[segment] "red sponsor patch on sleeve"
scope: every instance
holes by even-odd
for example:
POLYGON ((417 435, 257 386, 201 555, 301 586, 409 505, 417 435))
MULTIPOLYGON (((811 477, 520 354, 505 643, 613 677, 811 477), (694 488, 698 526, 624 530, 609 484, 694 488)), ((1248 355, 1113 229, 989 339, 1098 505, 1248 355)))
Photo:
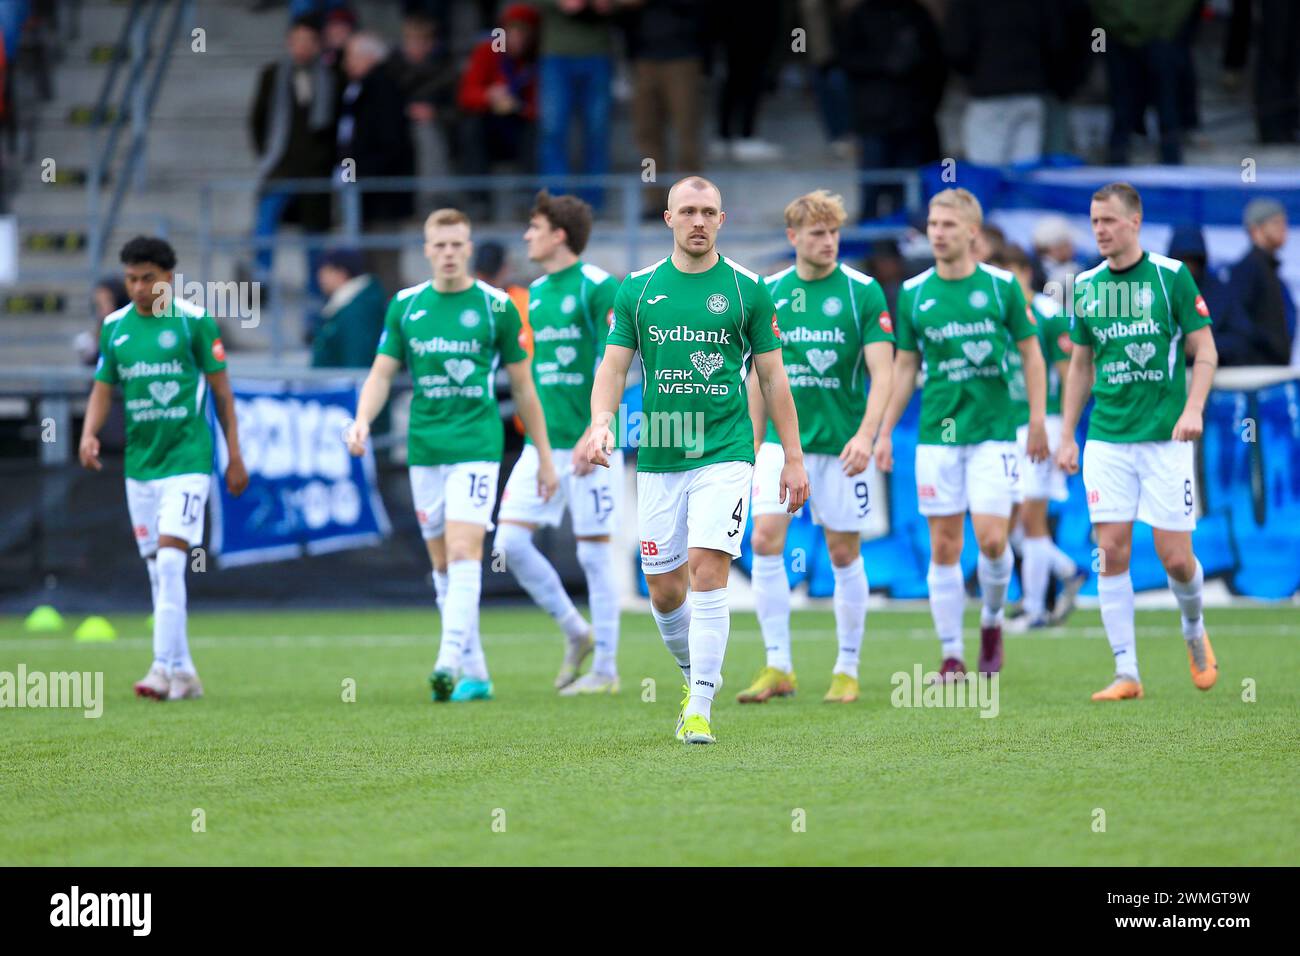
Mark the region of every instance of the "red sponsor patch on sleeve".
POLYGON ((1058 337, 1057 343, 1062 352, 1067 354, 1071 353, 1073 345, 1072 341, 1070 340, 1068 332, 1062 332, 1058 337))
POLYGON ((607 323, 608 327, 612 329, 614 325, 615 318, 614 309, 610 308, 607 314, 607 323))
POLYGON ((219 337, 213 341, 211 348, 211 353, 215 361, 224 362, 226 357, 223 343, 219 337))
POLYGON ((1030 306, 1027 304, 1025 310, 1027 319, 1032 326, 1037 326, 1036 318, 1030 306))
POLYGON ((888 311, 882 311, 879 316, 879 324, 882 331, 892 334, 894 332, 892 318, 888 311))
POLYGON ((1203 296, 1198 294, 1195 301, 1195 308, 1198 314, 1204 317, 1208 318, 1210 314, 1207 303, 1205 301, 1203 296))
POLYGON ((771 325, 773 333, 780 339, 781 334, 778 323, 776 312, 774 310, 771 320, 771 325))

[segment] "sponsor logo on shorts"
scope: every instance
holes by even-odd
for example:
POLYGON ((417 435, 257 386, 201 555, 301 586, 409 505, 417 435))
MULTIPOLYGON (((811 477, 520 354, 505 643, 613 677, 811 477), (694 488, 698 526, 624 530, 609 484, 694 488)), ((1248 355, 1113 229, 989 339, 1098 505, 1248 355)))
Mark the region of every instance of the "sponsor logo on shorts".
POLYGON ((918 485, 918 498, 931 499, 937 498, 937 491, 935 487, 931 485, 918 485))
POLYGON ((1087 501, 1089 505, 1093 505, 1099 503, 1101 498, 1099 490, 1089 490, 1087 494, 1087 501))
POLYGON ((134 534, 137 540, 143 540, 147 539, 149 533, 146 525, 138 525, 134 527, 134 534))
POLYGON ((417 522, 421 525, 428 524, 428 517, 425 511, 417 509, 416 512, 417 522))
POLYGON ((659 553, 657 543, 653 541, 642 540, 640 543, 641 545, 641 554, 644 556, 657 556, 659 553))

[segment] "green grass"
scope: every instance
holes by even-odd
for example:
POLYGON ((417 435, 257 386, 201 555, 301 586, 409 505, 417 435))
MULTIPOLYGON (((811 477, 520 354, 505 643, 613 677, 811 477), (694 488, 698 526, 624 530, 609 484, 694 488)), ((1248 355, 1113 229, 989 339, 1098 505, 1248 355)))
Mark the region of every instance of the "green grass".
POLYGON ((1295 643, 1300 610, 1211 610, 1207 615, 1221 667, 1219 684, 1208 694, 1193 689, 1174 611, 1139 614, 1139 646, 1146 700, 1094 705, 1088 695, 1109 680, 1110 655, 1095 612, 1078 612, 1068 629, 1050 637, 1010 637, 997 718, 982 720, 977 710, 894 708, 890 674, 939 661, 927 613, 872 611, 863 653, 863 698, 852 707, 821 704, 835 652, 832 617, 824 612, 796 612, 794 651, 804 691, 795 699, 742 707, 733 698, 763 660, 753 614, 735 614, 713 747, 686 748, 672 738, 681 682, 647 614, 624 615, 623 693, 615 699, 558 699, 550 688, 560 652, 559 634, 539 611, 485 611, 482 628, 499 700, 487 704, 433 705, 424 682, 433 660, 435 615, 408 611, 194 615, 192 647, 209 695, 202 701, 168 705, 136 700, 130 690, 151 659, 142 617, 115 618, 122 636, 113 644, 77 644, 69 637, 26 637, 18 620, 0 618, 0 671, 103 670, 106 700, 100 720, 67 709, 0 710, 0 864, 658 864, 1294 864, 1300 823, 1300 674, 1295 643), (356 703, 341 701, 344 678, 356 680, 356 703), (1243 680, 1255 680, 1257 702, 1243 702, 1243 680), (196 807, 206 814, 206 833, 191 832, 196 807), (1093 832, 1094 809, 1106 813, 1106 833, 1093 832), (806 832, 792 832, 794 810, 806 813, 806 832), (642 701, 645 679, 657 682, 655 701, 642 701), (496 810, 504 810, 505 832, 492 830, 496 810))

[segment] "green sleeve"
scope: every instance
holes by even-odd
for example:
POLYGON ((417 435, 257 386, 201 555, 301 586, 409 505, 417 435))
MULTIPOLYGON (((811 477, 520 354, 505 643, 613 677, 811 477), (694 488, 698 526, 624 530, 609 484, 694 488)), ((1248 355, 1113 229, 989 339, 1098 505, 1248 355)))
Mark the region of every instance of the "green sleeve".
POLYGON ((892 320, 888 313, 888 306, 883 290, 879 282, 873 282, 863 288, 863 296, 859 319, 862 341, 864 345, 879 342, 895 342, 892 320))
POLYGON ((750 307, 746 312, 746 334, 750 342, 752 354, 759 354, 779 350, 781 345, 775 307, 767 284, 761 280, 755 282, 750 307))
POLYGON ((112 330, 117 326, 116 322, 110 323, 106 322, 101 325, 99 351, 99 356, 94 375, 94 380, 115 386, 119 381, 116 370, 117 366, 111 355, 112 330))
POLYGON ((1013 279, 1005 283, 1007 291, 1004 321, 1014 340, 1018 342, 1028 338, 1038 336, 1038 320, 1034 315, 1026 301, 1018 281, 1013 279))
POLYGON ((384 327, 377 346, 376 354, 385 355, 405 364, 407 358, 404 339, 401 330, 401 320, 406 308, 406 304, 395 296, 390 302, 384 320, 384 327))
POLYGON ((225 370, 226 366, 224 347, 220 337, 220 330, 215 320, 205 313, 194 320, 194 324, 192 342, 196 361, 202 370, 209 374, 225 370))
POLYGON ((1184 265, 1175 274, 1174 279, 1173 298, 1175 315, 1182 331, 1188 333, 1211 324, 1211 318, 1207 304, 1197 288, 1188 268, 1184 265))
POLYGON ((912 322, 915 295, 914 291, 905 287, 899 291, 897 310, 897 314, 894 318, 896 344, 898 349, 915 352, 919 351, 912 322))
POLYGON ((638 338, 635 323, 634 307, 636 292, 634 288, 634 280, 629 275, 620 285, 615 296, 613 310, 613 323, 609 329, 606 343, 628 348, 634 350, 638 349, 638 338))
POLYGON ((1090 285, 1077 285, 1074 294, 1074 304, 1073 313, 1069 316, 1070 326, 1070 339, 1073 343, 1094 349, 1095 345, 1088 323, 1080 311, 1080 305, 1089 302, 1093 291, 1090 285))
POLYGON ((618 283, 610 276, 595 286, 591 294, 591 310, 596 342, 596 353, 598 357, 603 353, 611 326, 615 300, 618 290, 618 283))
POLYGON ((510 298, 505 297, 500 300, 504 307, 496 318, 496 347, 503 363, 509 364, 527 360, 529 356, 521 341, 522 335, 522 322, 518 309, 510 298))
POLYGON ((1058 312, 1048 316, 1040 316, 1040 321, 1044 322, 1044 340, 1046 344, 1045 357, 1049 364, 1068 360, 1068 354, 1062 346, 1061 339, 1063 335, 1068 337, 1069 325, 1068 318, 1062 313, 1058 312))

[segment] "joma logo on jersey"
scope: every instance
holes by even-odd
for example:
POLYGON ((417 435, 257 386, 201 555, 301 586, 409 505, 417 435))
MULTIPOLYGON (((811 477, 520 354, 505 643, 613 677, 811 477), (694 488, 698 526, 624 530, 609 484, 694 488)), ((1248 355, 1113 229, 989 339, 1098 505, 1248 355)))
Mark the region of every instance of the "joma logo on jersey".
POLYGON ((955 321, 951 321, 941 326, 933 327, 925 327, 923 331, 926 337, 933 342, 942 342, 948 338, 983 335, 995 335, 998 330, 996 324, 989 318, 972 323, 966 323, 955 321))
POLYGON ((727 345, 732 344, 729 334, 726 330, 698 330, 683 326, 678 326, 666 329, 651 324, 647 329, 652 342, 656 344, 663 344, 667 342, 689 342, 727 345))
POLYGON ((534 330, 534 342, 547 342, 559 340, 577 340, 582 338, 582 332, 575 324, 561 327, 548 327, 534 330))
POLYGON ((478 354, 481 350, 481 343, 477 340, 449 340, 439 336, 424 340, 412 338, 408 340, 408 346, 413 354, 422 356, 431 353, 471 353, 478 354))
POLYGON ((138 361, 128 366, 118 365, 117 372, 119 379, 129 380, 141 377, 159 377, 183 375, 185 370, 179 360, 172 360, 161 363, 151 363, 143 361, 138 361))
POLYGON ((843 328, 825 329, 811 329, 801 326, 797 326, 783 332, 783 343, 792 343, 846 344, 847 339, 843 328))

